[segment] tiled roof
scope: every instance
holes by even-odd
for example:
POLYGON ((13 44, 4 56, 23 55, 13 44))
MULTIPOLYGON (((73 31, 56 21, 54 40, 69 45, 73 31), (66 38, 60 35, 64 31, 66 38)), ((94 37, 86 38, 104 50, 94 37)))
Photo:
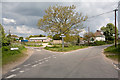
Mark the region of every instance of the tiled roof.
POLYGON ((103 35, 101 31, 98 30, 93 34, 97 37, 103 36, 103 35))

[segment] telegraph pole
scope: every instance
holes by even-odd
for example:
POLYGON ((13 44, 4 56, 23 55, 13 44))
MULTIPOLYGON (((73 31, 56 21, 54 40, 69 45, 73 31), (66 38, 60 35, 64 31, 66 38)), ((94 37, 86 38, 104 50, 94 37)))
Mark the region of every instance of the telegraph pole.
POLYGON ((118 9, 113 10, 115 11, 115 47, 117 47, 117 35, 116 24, 116 11, 118 11, 118 9))

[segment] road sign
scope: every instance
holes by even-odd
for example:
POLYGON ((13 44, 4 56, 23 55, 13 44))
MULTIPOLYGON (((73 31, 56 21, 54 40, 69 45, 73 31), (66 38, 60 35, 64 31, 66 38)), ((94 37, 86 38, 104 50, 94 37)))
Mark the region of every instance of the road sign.
POLYGON ((65 36, 59 36, 62 37, 67 37, 65 36))
POLYGON ((64 33, 63 35, 62 33, 60 37, 65 37, 64 33))

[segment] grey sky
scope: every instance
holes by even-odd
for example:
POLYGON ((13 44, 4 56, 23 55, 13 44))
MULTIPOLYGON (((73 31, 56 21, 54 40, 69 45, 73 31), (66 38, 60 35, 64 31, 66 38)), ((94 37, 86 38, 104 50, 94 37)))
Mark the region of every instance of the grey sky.
MULTIPOLYGON (((73 2, 72 1, 70 2, 21 2, 9 2, 6 0, 2 4, 2 18, 3 22, 2 23, 4 27, 6 32, 8 33, 9 28, 10 29, 12 34, 16 34, 20 36, 24 36, 25 37, 30 35, 45 34, 47 34, 40 30, 39 30, 37 26, 36 26, 39 19, 42 18, 45 13, 44 10, 48 8, 49 6, 58 5, 68 6, 73 4, 76 5, 76 11, 80 13, 81 11, 83 14, 84 15, 88 15, 88 17, 94 16, 105 12, 110 11, 116 8, 118 4, 118 0, 117 0, 113 2, 95 2, 97 1, 92 2, 88 2, 85 0, 86 2, 81 2, 82 0, 81 1, 73 2)), ((91 18, 89 23, 88 21, 83 24, 87 24, 83 26, 89 27, 87 26, 89 26, 91 31, 95 32, 96 30, 110 22, 110 23, 114 23, 114 12, 112 13, 106 14, 92 19, 91 18)), ((85 31, 80 34, 82 35, 85 31)), ((87 30, 86 27, 85 30, 87 30)), ((40 0, 42 1, 44 0, 40 0)))

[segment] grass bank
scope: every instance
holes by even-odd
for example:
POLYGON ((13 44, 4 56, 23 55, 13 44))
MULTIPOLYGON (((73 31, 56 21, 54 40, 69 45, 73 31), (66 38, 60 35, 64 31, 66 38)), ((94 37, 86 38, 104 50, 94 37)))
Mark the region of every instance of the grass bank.
POLYGON ((2 65, 8 64, 9 63, 14 62, 21 57, 25 56, 24 52, 28 51, 27 50, 23 45, 13 45, 15 46, 12 45, 10 46, 3 46, 2 49, 2 65), (18 47, 19 49, 20 50, 15 50, 11 51, 10 48, 11 47, 18 47))
POLYGON ((44 45, 26 45, 24 46, 33 47, 40 47, 44 45))
POLYGON ((111 59, 116 61, 120 61, 120 44, 116 49, 115 46, 114 45, 109 47, 105 49, 104 48, 104 53, 106 56, 107 57, 111 59))
POLYGON ((46 50, 54 51, 59 52, 65 52, 75 50, 85 48, 89 46, 74 46, 64 47, 64 48, 63 50, 61 45, 55 45, 52 47, 45 47, 46 50))

